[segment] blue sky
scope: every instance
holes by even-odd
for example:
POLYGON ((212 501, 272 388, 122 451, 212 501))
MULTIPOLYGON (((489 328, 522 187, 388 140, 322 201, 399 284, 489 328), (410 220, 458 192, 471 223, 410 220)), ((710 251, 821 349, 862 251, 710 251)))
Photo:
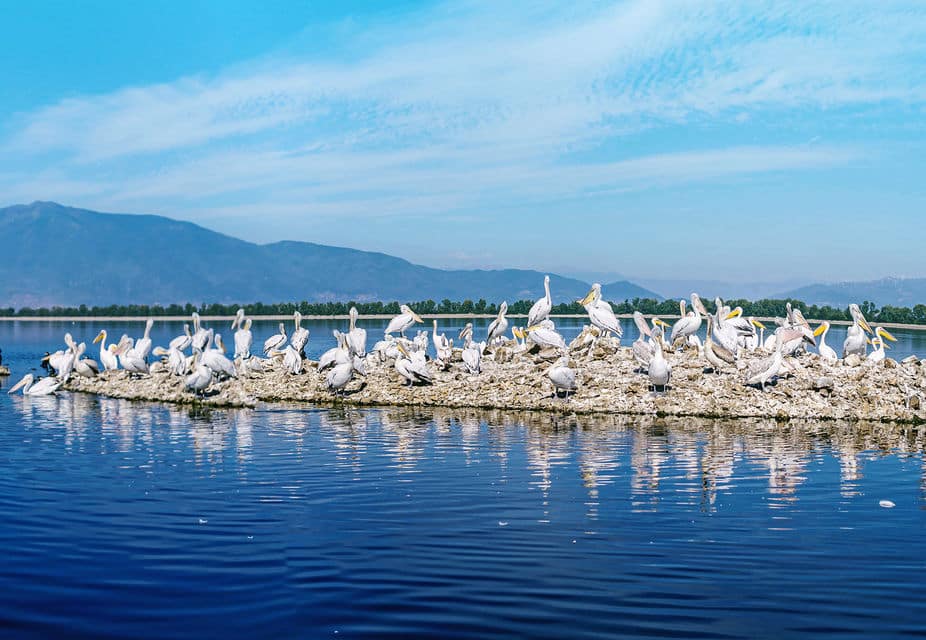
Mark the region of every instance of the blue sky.
POLYGON ((783 281, 871 279, 889 275, 925 276, 923 217, 926 207, 926 4, 915 2, 645 2, 514 4, 510 3, 350 2, 189 3, 37 2, 4 8, 0 95, 0 191, 4 204, 45 199, 101 210, 169 215, 259 242, 294 238, 382 251, 434 266, 517 266, 568 273, 621 273, 632 277, 783 281))

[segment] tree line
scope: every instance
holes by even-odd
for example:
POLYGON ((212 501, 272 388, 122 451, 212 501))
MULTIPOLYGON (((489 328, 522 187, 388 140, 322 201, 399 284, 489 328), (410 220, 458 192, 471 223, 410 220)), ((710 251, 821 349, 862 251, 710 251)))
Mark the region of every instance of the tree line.
MULTIPOLYGON (((201 315, 230 316, 242 307, 248 315, 288 315, 298 310, 305 315, 346 315, 351 307, 356 306, 361 315, 398 315, 400 302, 302 302, 235 304, 217 304, 125 305, 31 308, 0 308, 0 317, 112 317, 123 316, 138 317, 183 316, 197 312, 201 315)), ((829 306, 808 305, 800 300, 765 299, 754 301, 740 299, 725 301, 732 307, 743 307, 743 316, 768 317, 784 317, 787 302, 800 309, 807 318, 826 320, 851 320, 848 309, 829 306)), ((438 302, 431 299, 408 304, 419 314, 496 314, 498 306, 483 299, 456 301, 445 299, 438 302)), ((867 300, 859 305, 869 322, 926 324, 926 305, 918 304, 911 308, 886 305, 880 308, 867 300)), ((620 302, 611 302, 616 314, 628 314, 638 310, 645 314, 664 315, 678 315, 679 307, 677 300, 658 300, 647 298, 636 298, 620 302)), ((577 302, 554 304, 552 314, 583 314, 584 310, 577 302)), ((521 299, 509 305, 509 314, 527 314, 534 301, 521 299)), ((709 311, 714 311, 712 302, 705 300, 705 305, 709 311)))

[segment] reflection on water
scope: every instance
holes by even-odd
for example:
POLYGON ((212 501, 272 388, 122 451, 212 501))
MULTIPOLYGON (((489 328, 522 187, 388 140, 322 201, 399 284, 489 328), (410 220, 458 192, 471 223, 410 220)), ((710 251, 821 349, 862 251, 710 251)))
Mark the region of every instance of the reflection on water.
POLYGON ((308 634, 378 635, 509 636, 697 635, 709 629, 725 629, 717 635, 753 635, 757 619, 769 630, 858 629, 880 636, 921 630, 926 606, 908 597, 922 588, 926 493, 925 428, 906 425, 565 416, 505 411, 268 407, 256 410, 190 409, 64 393, 58 397, 4 397, 0 402, 0 449, 7 455, 0 481, 0 542, 14 560, 0 575, 0 588, 19 595, 0 605, 0 618, 48 633, 68 627, 77 635, 173 635, 176 627, 141 624, 152 616, 182 621, 190 638, 226 632, 270 636, 298 626, 308 634), (85 619, 84 610, 107 610, 102 628, 85 619), (55 613, 63 588, 78 607, 55 613), (897 503, 893 510, 877 506, 882 498, 897 503), (227 616, 250 608, 250 617, 227 616))

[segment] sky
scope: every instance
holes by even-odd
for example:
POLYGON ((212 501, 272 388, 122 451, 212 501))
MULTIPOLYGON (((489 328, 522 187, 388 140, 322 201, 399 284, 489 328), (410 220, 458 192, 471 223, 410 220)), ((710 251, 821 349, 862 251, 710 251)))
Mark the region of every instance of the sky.
POLYGON ((437 267, 519 267, 606 278, 788 282, 864 280, 890 276, 925 276, 926 154, 926 2, 697 2, 693 0, 566 3, 288 1, 116 3, 89 0, 8 4, 0 25, 0 205, 46 200, 103 211, 162 214, 254 241, 303 240, 385 252, 437 267))

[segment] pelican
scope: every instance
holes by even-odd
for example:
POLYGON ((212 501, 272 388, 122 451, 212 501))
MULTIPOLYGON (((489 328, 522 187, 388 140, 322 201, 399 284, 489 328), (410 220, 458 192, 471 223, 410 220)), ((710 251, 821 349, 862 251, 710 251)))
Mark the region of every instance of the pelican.
POLYGON ((716 299, 717 311, 714 319, 713 332, 713 338, 715 343, 735 354, 737 350, 740 335, 746 330, 740 325, 726 322, 740 316, 742 312, 741 307, 732 311, 727 311, 722 302, 719 298, 716 299))
POLYGON ((190 324, 183 324, 184 333, 172 339, 168 345, 168 349, 175 348, 181 352, 182 352, 191 347, 192 341, 192 336, 189 325, 190 324))
POLYGON ((301 326, 302 314, 298 311, 294 311, 294 330, 290 338, 290 343, 300 355, 300 357, 304 357, 304 349, 309 339, 309 331, 301 326))
POLYGON ((671 374, 671 367, 664 356, 660 341, 655 341, 653 354, 648 367, 648 375, 654 392, 660 387, 664 393, 669 382, 671 374))
POLYGON ((232 378, 237 378, 237 372, 232 361, 227 358, 224 354, 226 350, 220 333, 213 336, 210 330, 206 349, 201 352, 200 358, 201 362, 213 372, 217 376, 226 376, 232 378))
POLYGON ((486 346, 486 342, 481 342, 477 343, 469 341, 462 351, 462 359, 470 374, 479 374, 481 371, 481 363, 482 355, 486 346))
POLYGON ((279 333, 271 336, 265 340, 263 347, 263 351, 265 355, 269 355, 271 351, 279 349, 287 342, 287 336, 284 323, 279 323, 279 333))
POLYGON ((67 380, 74 368, 77 345, 69 332, 64 334, 64 340, 67 346, 66 350, 59 350, 52 354, 48 355, 43 358, 55 372, 56 376, 63 381, 67 380))
POLYGON ((134 349, 134 341, 130 338, 121 339, 115 353, 119 356, 119 361, 123 369, 127 371, 129 378, 134 374, 144 375, 149 373, 149 368, 144 359, 138 356, 134 349))
POLYGON ((175 347, 169 347, 167 350, 162 347, 155 347, 153 353, 155 356, 167 358, 166 366, 168 371, 173 375, 178 376, 186 375, 188 370, 188 363, 186 358, 182 352, 175 347))
POLYGON ((706 338, 703 344, 703 350, 705 358, 708 362, 713 372, 716 373, 722 369, 728 364, 731 365, 735 364, 735 354, 721 345, 713 342, 713 316, 707 315, 707 333, 706 338))
POLYGON ((388 324, 384 333, 387 335, 397 332, 404 338, 404 332, 414 324, 424 322, 407 304, 400 305, 400 314, 392 319, 388 324))
POLYGON ((473 335, 473 326, 472 322, 468 322, 461 330, 458 335, 458 339, 463 342, 464 348, 465 348, 471 344, 473 335))
POLYGON ((552 303, 550 291, 550 279, 549 275, 545 275, 544 280, 544 285, 545 295, 536 301, 532 306, 528 314, 528 326, 533 326, 538 324, 547 318, 552 309, 552 303))
POLYGON ((896 338, 880 325, 874 329, 874 338, 871 339, 872 344, 878 347, 868 355, 867 360, 875 363, 883 361, 886 357, 885 352, 886 346, 884 342, 885 339, 896 343, 896 338))
POLYGON ((303 370, 303 360, 301 355, 294 345, 290 343, 283 352, 283 365, 285 370, 289 373, 295 375, 301 374, 303 370))
POLYGON ((419 351, 410 353, 398 342, 399 355, 395 361, 395 369, 407 382, 407 386, 412 386, 417 382, 421 382, 430 383, 432 379, 426 365, 425 354, 419 351))
POLYGON ((853 354, 864 358, 867 351, 867 339, 864 333, 872 333, 872 330, 857 304, 853 303, 849 305, 849 311, 854 323, 848 328, 846 338, 843 347, 843 358, 853 354))
POLYGON ((565 398, 568 399, 570 392, 574 393, 578 389, 576 372, 569 365, 569 357, 565 355, 557 360, 547 371, 547 375, 554 386, 553 397, 558 397, 561 390, 565 393, 565 398))
POLYGON ((99 365, 96 361, 89 358, 81 358, 86 350, 86 344, 82 341, 77 347, 75 354, 74 370, 79 376, 87 378, 94 377, 100 373, 99 365))
POLYGON ((28 373, 19 382, 9 389, 8 394, 12 394, 21 388, 24 396, 41 396, 54 394, 63 383, 63 380, 55 377, 48 377, 35 379, 32 373, 28 373))
POLYGON ((115 345, 106 346, 107 333, 105 329, 100 331, 93 341, 94 344, 100 342, 100 362, 103 366, 103 371, 118 370, 118 359, 114 352, 115 345))
MULTIPOLYGON (((783 349, 785 344, 797 339, 808 340, 807 336, 801 329, 782 327, 776 331, 777 336, 775 350, 770 357, 748 363, 746 369, 746 385, 760 385, 764 392, 766 383, 777 376, 781 370, 783 363, 783 349)), ((816 342, 811 335, 809 341, 816 342)))
POLYGON ((240 310, 242 314, 242 322, 233 323, 232 328, 239 327, 235 332, 234 337, 234 343, 235 347, 234 358, 248 359, 251 355, 251 349, 253 341, 253 336, 251 330, 252 322, 251 318, 243 319, 243 310, 240 310))
POLYGON ((445 369, 449 367, 452 357, 453 340, 447 338, 445 333, 437 334, 437 319, 433 320, 432 340, 435 349, 436 357, 436 362, 440 368, 445 369))
POLYGON ((744 346, 750 351, 754 350, 764 343, 764 334, 766 327, 763 323, 753 317, 749 317, 748 320, 751 325, 760 331, 758 334, 753 330, 751 334, 747 336, 744 342, 744 346))
POLYGON ((145 330, 142 338, 140 338, 135 342, 134 351, 136 356, 147 362, 147 359, 151 351, 152 345, 152 341, 150 338, 150 332, 154 324, 154 320, 149 318, 146 322, 145 330))
POLYGON ((488 328, 487 333, 486 343, 490 345, 499 339, 502 339, 508 328, 508 322, 506 315, 508 308, 507 301, 503 301, 500 306, 497 317, 491 322, 488 328))
POLYGON ((826 362, 831 363, 835 363, 838 359, 836 351, 831 347, 825 343, 826 336, 830 328, 830 321, 823 321, 813 333, 814 337, 819 336, 818 351, 821 358, 826 362))
POLYGON ((614 333, 618 338, 622 337, 622 329, 620 324, 613 312, 612 306, 601 298, 601 285, 598 283, 594 283, 591 289, 585 297, 578 303, 583 305, 587 312, 591 323, 604 332, 614 333))
POLYGON ((356 326, 359 313, 356 307, 351 307, 349 314, 350 321, 349 328, 347 335, 347 344, 352 353, 362 358, 366 355, 366 349, 367 333, 365 329, 356 326))
POLYGON ((708 315, 697 293, 691 293, 692 310, 686 312, 686 303, 684 299, 679 300, 680 314, 680 319, 674 323, 670 336, 669 344, 673 346, 678 342, 686 343, 689 337, 697 334, 702 322, 702 315, 706 317, 708 315))
POLYGON ((196 312, 192 312, 193 334, 191 340, 191 346, 201 351, 205 350, 209 337, 208 332, 201 326, 200 315, 196 312))
POLYGON ((193 369, 192 373, 185 379, 184 387, 197 395, 205 395, 205 391, 210 385, 213 379, 213 371, 202 362, 202 352, 196 349, 194 354, 193 369))
POLYGON ((567 347, 564 339, 555 329, 554 323, 547 318, 538 325, 531 326, 526 329, 528 337, 536 344, 541 347, 550 347, 560 349, 565 351, 567 347))
POLYGON ((334 329, 333 334, 336 340, 336 346, 326 351, 319 359, 317 367, 318 371, 322 371, 333 365, 342 364, 349 361, 350 354, 346 341, 347 336, 339 331, 334 329))
POLYGON ((647 324, 642 313, 638 311, 634 311, 633 318, 639 332, 639 337, 632 345, 632 352, 635 358, 642 368, 647 368, 654 352, 654 343, 662 340, 664 328, 668 328, 668 324, 658 318, 652 318, 652 328, 647 324))

